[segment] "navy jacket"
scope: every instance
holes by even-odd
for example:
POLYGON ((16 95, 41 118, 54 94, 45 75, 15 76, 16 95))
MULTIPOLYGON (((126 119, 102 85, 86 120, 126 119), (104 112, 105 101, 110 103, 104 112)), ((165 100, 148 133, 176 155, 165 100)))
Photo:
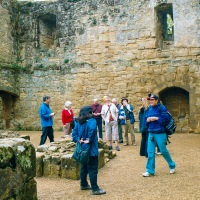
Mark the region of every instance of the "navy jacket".
POLYGON ((146 114, 148 110, 148 108, 146 109, 143 107, 142 107, 139 112, 138 116, 139 122, 139 130, 141 133, 147 131, 146 118, 146 114))
POLYGON ((146 117, 145 121, 148 117, 158 117, 158 120, 149 122, 146 122, 148 128, 148 132, 153 133, 165 133, 164 125, 167 125, 170 120, 170 118, 167 110, 165 106, 160 104, 158 104, 154 106, 150 106, 146 114, 146 117))
POLYGON ((95 119, 93 118, 90 119, 85 122, 86 123, 80 124, 79 122, 75 123, 75 126, 72 133, 72 138, 73 142, 77 143, 82 137, 85 140, 87 137, 89 140, 89 144, 82 143, 82 147, 85 148, 91 145, 90 150, 90 156, 98 156, 99 152, 98 151, 98 144, 97 127, 97 123, 95 119))
POLYGON ((52 116, 49 115, 53 112, 52 111, 49 105, 45 103, 43 103, 40 107, 39 111, 39 115, 41 119, 41 126, 44 127, 52 126, 53 125, 53 121, 52 116))

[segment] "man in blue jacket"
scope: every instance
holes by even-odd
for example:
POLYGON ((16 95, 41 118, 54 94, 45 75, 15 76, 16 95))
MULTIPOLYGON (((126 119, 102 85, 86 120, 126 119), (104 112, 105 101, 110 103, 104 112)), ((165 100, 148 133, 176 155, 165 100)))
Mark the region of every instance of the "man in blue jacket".
POLYGON ((40 107, 39 110, 39 115, 41 119, 42 133, 40 143, 40 145, 43 145, 46 141, 48 135, 50 142, 54 142, 54 131, 52 125, 53 127, 53 115, 54 117, 55 113, 53 113, 49 105, 51 100, 51 97, 49 96, 44 96, 43 99, 43 103, 40 107))

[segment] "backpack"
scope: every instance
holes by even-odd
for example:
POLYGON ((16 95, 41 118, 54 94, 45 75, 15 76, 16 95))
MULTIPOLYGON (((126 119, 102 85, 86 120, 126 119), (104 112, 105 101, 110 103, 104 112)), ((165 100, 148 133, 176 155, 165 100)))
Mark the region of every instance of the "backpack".
POLYGON ((167 111, 168 114, 170 119, 167 125, 164 126, 166 134, 168 135, 166 136, 169 136, 173 134, 174 134, 174 133, 176 129, 175 121, 173 117, 170 113, 171 112, 167 111))
POLYGON ((175 120, 174 120, 172 115, 168 112, 168 113, 170 117, 169 123, 168 124, 164 126, 166 134, 168 135, 172 135, 175 131, 176 129, 175 120))

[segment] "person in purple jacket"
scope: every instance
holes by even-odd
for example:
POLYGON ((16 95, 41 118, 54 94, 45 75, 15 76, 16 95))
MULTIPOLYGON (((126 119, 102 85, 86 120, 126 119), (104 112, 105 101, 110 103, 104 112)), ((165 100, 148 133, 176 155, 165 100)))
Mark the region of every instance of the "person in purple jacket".
POLYGON ((101 113, 102 105, 98 103, 100 102, 98 100, 96 97, 93 101, 94 103, 92 105, 92 111, 94 119, 96 120, 99 134, 99 138, 103 139, 102 128, 102 118, 101 113))
POLYGON ((99 153, 98 148, 97 124, 96 120, 93 117, 92 111, 92 107, 90 106, 84 106, 80 111, 78 118, 78 122, 76 123, 72 133, 72 138, 73 142, 77 143, 78 141, 81 143, 83 150, 85 146, 87 149, 90 145, 90 155, 88 164, 81 164, 80 173, 80 186, 81 190, 92 190, 92 195, 101 195, 106 193, 106 191, 99 188, 98 183, 97 185, 98 164, 98 157, 99 153), (89 176, 91 187, 88 183, 87 178, 87 174, 89 174, 89 176))

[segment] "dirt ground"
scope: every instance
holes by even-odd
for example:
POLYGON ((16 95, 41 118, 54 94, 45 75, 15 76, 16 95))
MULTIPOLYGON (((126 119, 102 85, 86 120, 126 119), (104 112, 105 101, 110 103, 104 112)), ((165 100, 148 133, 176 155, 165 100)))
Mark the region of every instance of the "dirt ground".
MULTIPOLYGON (((131 199, 140 200, 153 200, 157 199, 168 200, 195 200, 200 199, 200 134, 180 134, 176 133, 171 137, 171 142, 168 146, 170 153, 177 166, 175 174, 169 174, 169 169, 165 161, 161 155, 156 155, 156 176, 152 177, 142 177, 142 174, 145 170, 146 158, 139 156, 139 152, 141 136, 140 134, 136 134, 137 146, 124 146, 120 145, 121 151, 117 152, 117 156, 106 164, 103 168, 99 170, 98 179, 98 183, 101 188, 106 190, 107 194, 99 196, 94 196, 90 195, 90 191, 81 191, 79 185, 79 181, 63 179, 43 178, 36 178, 37 184, 38 200, 74 200, 97 199, 108 200, 112 199, 119 200, 127 200, 131 199)), ((39 143, 41 132, 25 132, 30 135, 31 141, 37 148, 39 143)), ((61 137, 62 132, 55 132, 55 140, 61 137)), ((22 131, 20 134, 24 134, 22 131)))

